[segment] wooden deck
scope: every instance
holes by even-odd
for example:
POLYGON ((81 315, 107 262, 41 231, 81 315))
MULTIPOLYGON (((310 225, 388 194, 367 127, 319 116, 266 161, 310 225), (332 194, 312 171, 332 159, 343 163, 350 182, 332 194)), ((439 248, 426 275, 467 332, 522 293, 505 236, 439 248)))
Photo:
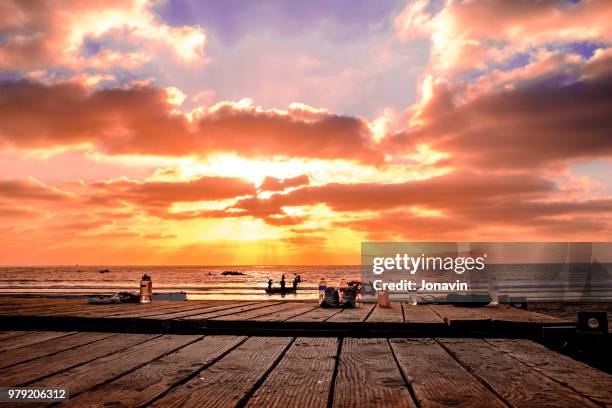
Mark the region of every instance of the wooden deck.
MULTIPOLYGON (((576 322, 513 308, 461 308, 445 305, 421 305, 393 304, 391 310, 368 304, 356 309, 320 309, 312 302, 198 301, 139 304, 89 305, 84 300, 0 298, 0 371, 0 387, 15 386, 68 388, 71 399, 61 405, 80 407, 204 406, 209 407, 411 407, 480 406, 503 407, 612 406, 612 376, 530 341, 540 335, 544 326, 572 325, 576 322)), ((27 406, 43 406, 47 404, 31 403, 27 406)))
POLYGON ((178 334, 214 334, 237 335, 363 337, 411 337, 454 336, 538 338, 544 326, 574 325, 574 321, 505 306, 494 308, 464 308, 447 305, 414 305, 394 303, 391 309, 384 309, 372 304, 364 304, 355 309, 320 309, 315 302, 243 301, 212 301, 156 302, 148 304, 126 304, 96 305, 86 304, 85 300, 0 298, 0 327, 12 330, 107 331, 114 332, 178 334))
MULTIPOLYGON (((45 332, 2 331, 0 337, 0 386, 59 387, 69 389, 70 400, 62 405, 80 407, 204 406, 210 407, 442 407, 447 406, 486 407, 591 407, 612 405, 612 376, 552 351, 530 340, 516 339, 440 338, 377 338, 212 336, 164 334, 45 332)), ((34 403, 27 406, 44 406, 34 403)))

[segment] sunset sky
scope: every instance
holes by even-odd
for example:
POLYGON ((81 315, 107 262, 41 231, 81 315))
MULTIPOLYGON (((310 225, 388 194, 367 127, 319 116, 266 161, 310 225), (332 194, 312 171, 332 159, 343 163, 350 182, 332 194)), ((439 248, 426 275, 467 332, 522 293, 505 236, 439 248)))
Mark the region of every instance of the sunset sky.
POLYGON ((361 240, 453 241, 611 241, 612 228, 612 0, 555 1, 408 1, 383 0, 285 1, 259 0, 112 1, 0 1, 0 264, 358 264, 361 240))

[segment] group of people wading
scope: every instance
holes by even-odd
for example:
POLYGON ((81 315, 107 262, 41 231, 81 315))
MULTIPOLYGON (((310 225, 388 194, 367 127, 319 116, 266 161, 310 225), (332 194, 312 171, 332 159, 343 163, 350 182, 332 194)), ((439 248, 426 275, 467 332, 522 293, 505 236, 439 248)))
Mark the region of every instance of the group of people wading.
POLYGON ((273 288, 273 280, 270 278, 268 278, 268 283, 266 291, 268 293, 278 293, 282 294, 289 293, 296 293, 298 286, 302 280, 300 274, 296 275, 293 280, 291 289, 286 287, 286 279, 285 274, 283 274, 280 281, 280 288, 273 288))

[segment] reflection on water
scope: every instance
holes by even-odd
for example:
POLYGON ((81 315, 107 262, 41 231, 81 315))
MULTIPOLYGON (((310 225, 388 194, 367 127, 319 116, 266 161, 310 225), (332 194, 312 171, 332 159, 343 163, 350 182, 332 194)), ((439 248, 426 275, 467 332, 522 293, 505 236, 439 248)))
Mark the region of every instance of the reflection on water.
MULTIPOLYGON (((299 274, 303 281, 297 294, 286 294, 283 300, 313 300, 318 298, 318 282, 323 277, 329 286, 338 286, 341 279, 361 279, 360 266, 286 266, 259 265, 255 266, 64 266, 38 267, 0 267, 0 293, 59 294, 111 294, 120 291, 138 292, 141 275, 146 273, 152 276, 154 292, 187 292, 188 299, 209 300, 236 299, 241 300, 280 300, 281 295, 267 295, 264 290, 270 277, 274 282, 274 286, 278 288, 281 275, 285 274, 288 288, 295 276, 299 274), (237 270, 245 274, 238 276, 222 276, 224 270, 237 270), (99 273, 107 268, 109 273, 99 273)), ((494 280, 483 274, 462 275, 461 279, 469 282, 471 291, 489 293, 493 290, 500 295, 523 296, 532 301, 540 300, 573 301, 584 299, 585 293, 592 301, 612 299, 612 264, 600 265, 601 269, 585 268, 577 264, 570 267, 559 264, 515 264, 511 265, 488 265, 488 273, 496 275, 494 280)), ((448 276, 434 276, 430 273, 426 278, 430 281, 448 281, 448 276)), ((391 293, 392 298, 406 300, 410 297, 409 293, 391 293)), ((419 292, 423 296, 441 296, 446 294, 419 292)), ((419 282, 424 276, 418 274, 412 277, 419 282)))
POLYGON ((287 294, 282 299, 287 300, 313 300, 318 298, 317 288, 320 279, 324 277, 330 285, 337 285, 341 279, 359 279, 359 266, 280 266, 263 265, 238 267, 234 266, 111 266, 101 265, 95 266, 6 267, 0 268, 0 293, 87 294, 109 294, 121 291, 138 291, 141 276, 146 273, 152 276, 154 292, 172 292, 183 291, 188 294, 188 299, 207 300, 237 299, 244 300, 274 300, 281 299, 280 295, 267 295, 264 290, 270 277, 274 282, 274 286, 278 287, 281 276, 285 274, 289 288, 294 277, 299 274, 303 278, 297 294, 287 294), (245 274, 238 276, 222 276, 224 270, 237 270, 245 274), (107 273, 99 273, 106 269, 111 271, 107 273))

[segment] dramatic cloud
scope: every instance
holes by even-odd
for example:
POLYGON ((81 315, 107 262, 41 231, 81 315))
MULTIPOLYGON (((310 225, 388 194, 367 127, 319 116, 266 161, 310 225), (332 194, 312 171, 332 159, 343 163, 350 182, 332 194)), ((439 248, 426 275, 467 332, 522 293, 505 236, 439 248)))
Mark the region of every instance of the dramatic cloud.
POLYGON ((287 111, 265 110, 244 101, 237 103, 223 102, 206 109, 198 109, 186 115, 174 111, 174 106, 168 102, 168 91, 149 87, 107 89, 91 92, 76 84, 58 84, 48 85, 22 80, 15 82, 5 82, 0 85, 0 140, 19 148, 43 148, 91 143, 103 151, 114 154, 144 154, 170 156, 206 155, 215 152, 235 152, 248 156, 270 157, 278 155, 330 159, 340 158, 380 163, 384 156, 373 147, 368 126, 362 119, 336 115, 323 111, 309 110, 302 104, 287 111))
MULTIPOLYGON (((413 148, 417 143, 427 143, 437 150, 452 153, 452 163, 460 167, 493 168, 550 168, 573 161, 612 157, 612 140, 610 132, 612 113, 612 77, 610 64, 608 71, 599 77, 592 73, 585 81, 577 78, 566 84, 551 83, 545 78, 539 81, 519 85, 513 89, 492 90, 473 96, 468 102, 461 102, 458 98, 459 94, 450 87, 442 83, 432 89, 432 96, 419 113, 419 126, 408 130, 387 140, 391 149, 413 148)), ((590 64, 586 64, 585 71, 589 72, 590 64)))
POLYGON ((15 200, 34 200, 55 201, 68 199, 70 195, 56 188, 44 184, 33 178, 29 177, 24 179, 20 179, 0 180, 0 198, 15 200))
POLYGON ((423 36, 432 39, 432 67, 437 74, 449 73, 453 74, 470 69, 484 69, 490 64, 500 63, 521 52, 530 52, 536 48, 550 43, 587 41, 594 42, 609 42, 612 38, 612 29, 609 22, 612 18, 612 4, 606 0, 588 0, 576 2, 553 0, 531 1, 480 0, 463 2, 449 1, 439 7, 427 0, 418 0, 410 3, 396 19, 397 36, 404 41, 423 36))
POLYGON ((0 258, 9 263, 89 262, 190 263, 357 263, 360 240, 494 241, 507 240, 607 240, 612 234, 612 78, 612 2, 605 0, 559 1, 508 1, 500 0, 376 2, 348 1, 294 7, 274 1, 259 3, 180 2, 43 0, 35 2, 10 0, 0 3, 0 258), (41 259, 32 259, 32 247, 39 248, 41 259))
POLYGON ((29 1, 9 0, 0 4, 0 68, 29 70, 45 68, 64 67, 77 70, 85 67, 101 69, 118 67, 135 67, 149 60, 157 50, 168 48, 180 59, 186 61, 204 60, 203 48, 206 42, 206 36, 199 27, 185 26, 172 27, 158 20, 151 11, 148 2, 140 0, 121 1, 105 1, 91 0, 75 2, 59 0, 29 1), (95 52, 87 49, 87 42, 106 42, 115 47, 95 52), (125 51, 127 44, 130 48, 139 47, 134 51, 125 51))

